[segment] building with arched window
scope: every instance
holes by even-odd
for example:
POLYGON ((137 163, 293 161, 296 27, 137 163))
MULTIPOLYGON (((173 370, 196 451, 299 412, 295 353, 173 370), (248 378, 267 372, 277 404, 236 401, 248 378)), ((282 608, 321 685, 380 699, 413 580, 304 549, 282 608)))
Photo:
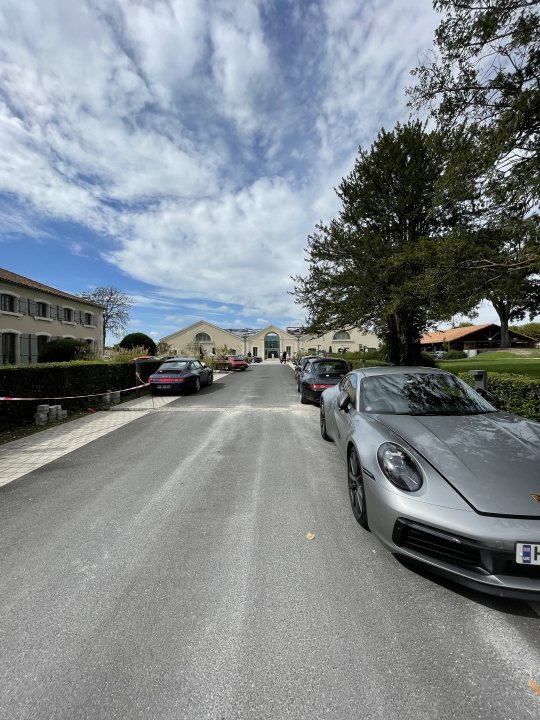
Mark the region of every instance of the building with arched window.
POLYGON ((285 350, 291 357, 297 353, 316 352, 335 353, 347 351, 355 351, 379 347, 379 340, 375 335, 363 333, 356 329, 341 330, 324 334, 318 337, 304 334, 301 328, 279 328, 273 324, 261 329, 230 329, 221 328, 206 321, 200 320, 161 339, 170 345, 174 354, 197 354, 202 350, 206 355, 227 348, 228 353, 258 356, 264 358, 279 357, 285 350))

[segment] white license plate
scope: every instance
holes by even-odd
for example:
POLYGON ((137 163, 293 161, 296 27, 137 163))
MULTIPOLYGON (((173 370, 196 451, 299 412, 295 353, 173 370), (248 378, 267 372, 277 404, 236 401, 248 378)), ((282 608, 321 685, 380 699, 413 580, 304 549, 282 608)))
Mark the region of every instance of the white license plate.
POLYGON ((516 543, 516 562, 520 564, 536 565, 540 565, 540 543, 533 544, 529 543, 516 543))
POLYGON ((172 386, 169 384, 161 384, 157 386, 162 389, 171 389, 172 386))

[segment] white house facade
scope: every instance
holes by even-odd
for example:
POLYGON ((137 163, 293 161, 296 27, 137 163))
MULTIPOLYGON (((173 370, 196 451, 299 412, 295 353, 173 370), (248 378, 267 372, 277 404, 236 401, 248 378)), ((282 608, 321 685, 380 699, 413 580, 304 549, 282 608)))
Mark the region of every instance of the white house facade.
POLYGON ((103 310, 101 306, 35 281, 4 269, 0 268, 0 364, 29 364, 37 362, 39 351, 43 344, 53 339, 69 337, 86 343, 92 351, 99 355, 103 353, 103 310))
POLYGON ((269 325, 262 329, 224 329, 204 320, 200 320, 161 339, 170 345, 173 353, 178 354, 187 352, 196 353, 201 348, 206 355, 225 347, 230 354, 238 354, 258 356, 264 358, 277 357, 286 351, 291 357, 298 353, 317 352, 336 353, 346 351, 355 351, 379 347, 379 339, 374 335, 362 333, 357 329, 327 333, 319 337, 304 334, 300 328, 283 329, 274 325, 269 325))

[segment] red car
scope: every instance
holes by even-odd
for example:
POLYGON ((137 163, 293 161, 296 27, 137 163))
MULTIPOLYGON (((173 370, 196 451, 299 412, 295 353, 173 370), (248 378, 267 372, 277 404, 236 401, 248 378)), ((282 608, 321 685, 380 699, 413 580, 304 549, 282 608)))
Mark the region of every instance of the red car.
POLYGON ((244 358, 244 356, 238 355, 228 355, 227 359, 230 370, 247 370, 248 364, 244 358))

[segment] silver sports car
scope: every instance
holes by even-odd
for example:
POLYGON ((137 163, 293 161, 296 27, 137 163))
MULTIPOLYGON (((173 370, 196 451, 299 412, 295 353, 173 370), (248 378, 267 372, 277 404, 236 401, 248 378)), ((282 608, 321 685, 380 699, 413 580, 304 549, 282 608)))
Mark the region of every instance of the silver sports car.
POLYGON ((333 388, 323 391, 320 408, 320 426, 323 439, 335 441, 347 462, 348 489, 353 513, 360 526, 371 530, 387 549, 460 583, 494 595, 525 599, 540 599, 540 424, 498 410, 465 383, 447 372, 429 368, 403 367, 382 367, 351 371, 333 388))

